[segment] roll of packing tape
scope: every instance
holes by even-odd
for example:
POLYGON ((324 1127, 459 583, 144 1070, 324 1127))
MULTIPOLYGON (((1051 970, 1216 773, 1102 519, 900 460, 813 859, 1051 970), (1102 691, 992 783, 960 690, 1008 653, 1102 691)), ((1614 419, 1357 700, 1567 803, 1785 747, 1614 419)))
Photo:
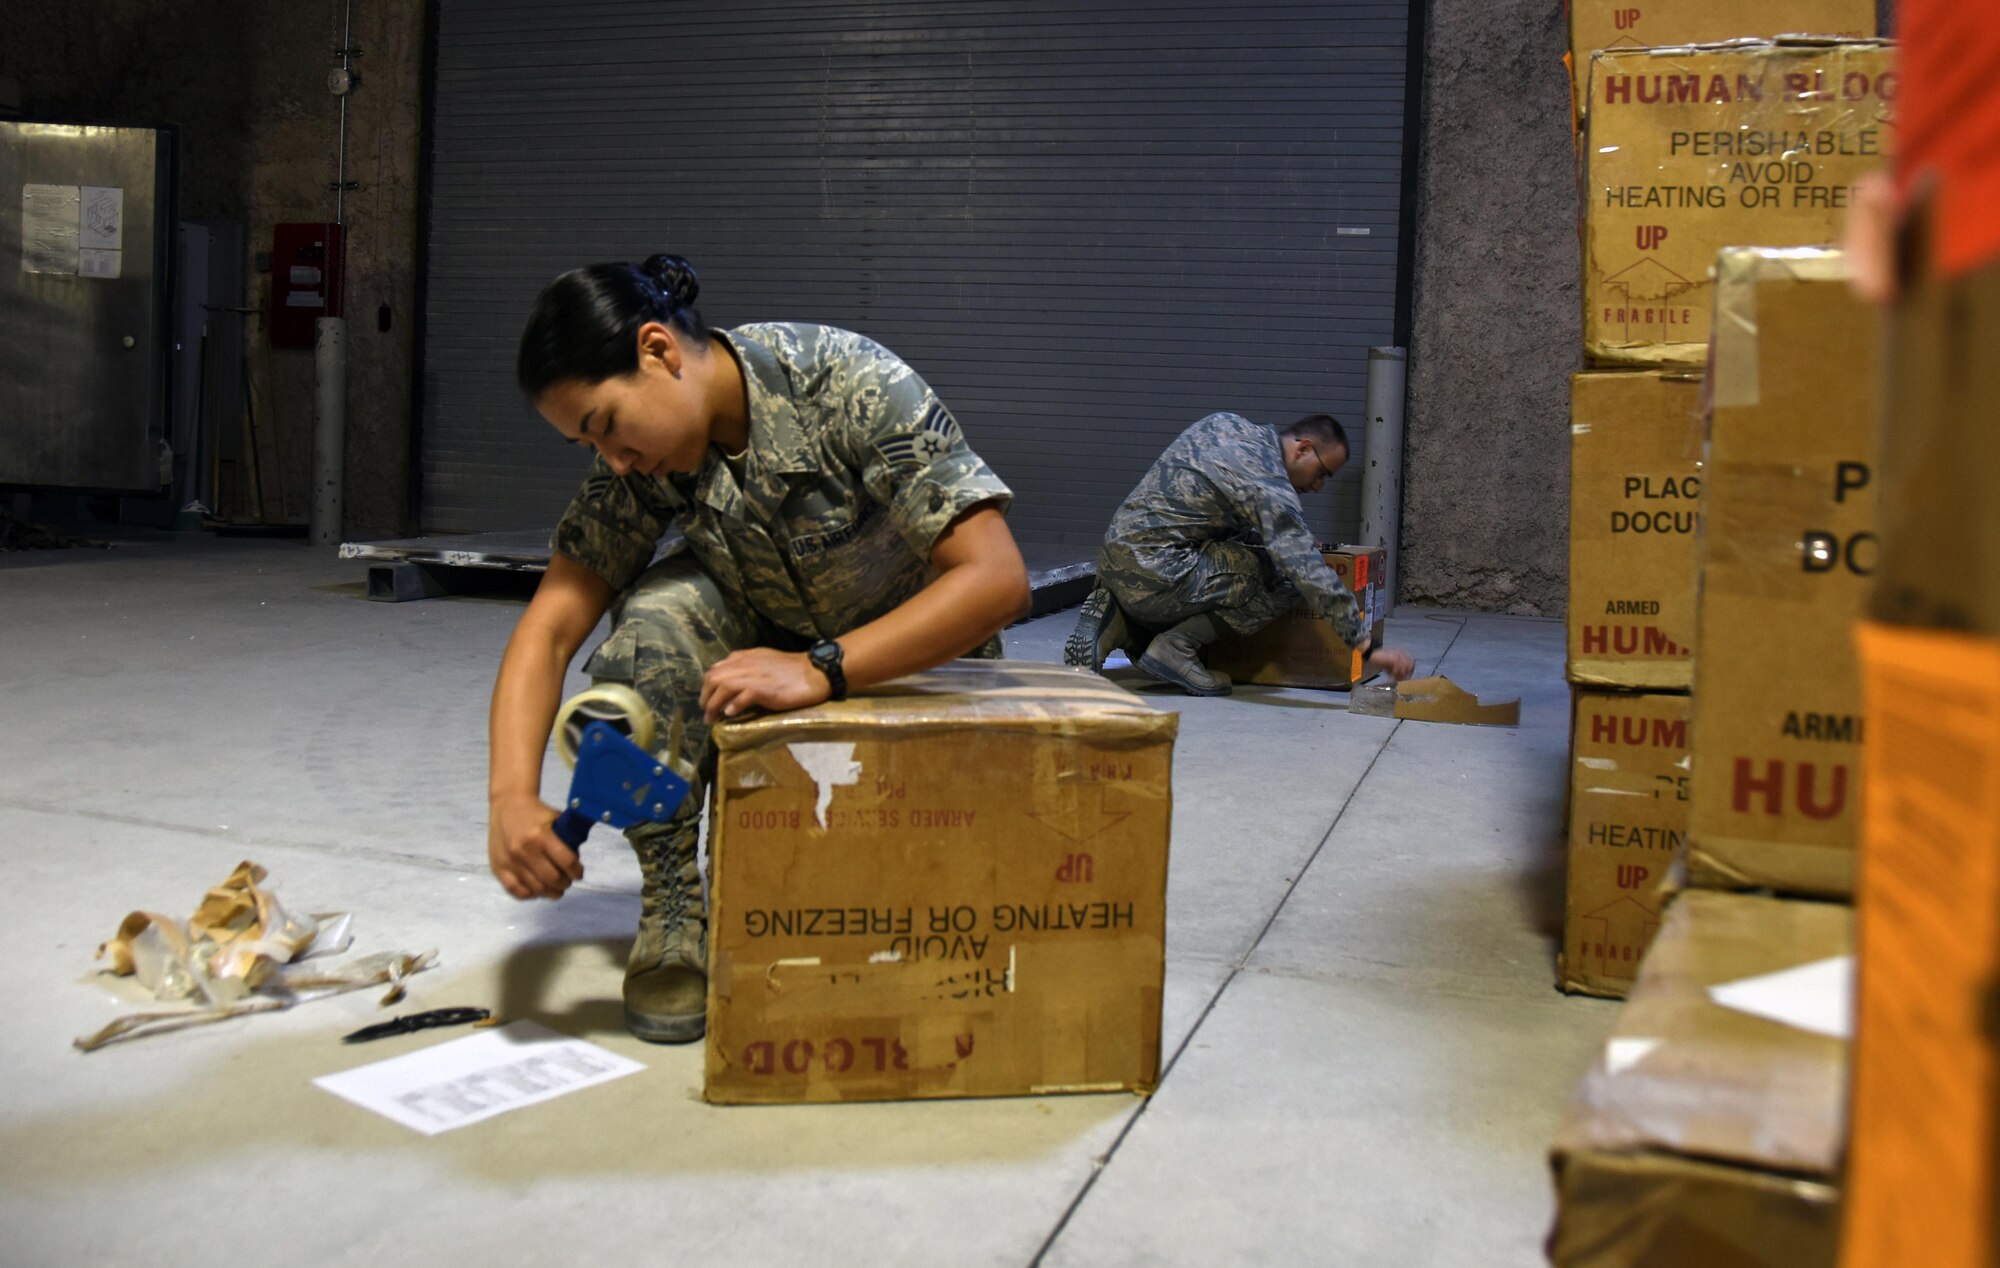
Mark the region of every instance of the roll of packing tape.
POLYGON ((627 736, 642 749, 651 752, 655 733, 655 717, 650 707, 636 690, 625 684, 599 683, 572 697, 561 705, 555 720, 554 737, 559 756, 569 766, 575 766, 578 744, 585 728, 594 721, 606 722, 627 736))

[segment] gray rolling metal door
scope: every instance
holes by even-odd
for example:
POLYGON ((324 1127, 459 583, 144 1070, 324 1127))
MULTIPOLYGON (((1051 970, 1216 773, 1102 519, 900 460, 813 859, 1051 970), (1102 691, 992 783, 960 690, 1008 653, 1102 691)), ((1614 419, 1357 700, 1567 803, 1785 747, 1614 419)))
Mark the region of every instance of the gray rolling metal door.
MULTIPOLYGON (((1395 306, 1407 7, 1398 3, 1071 3, 1067 0, 893 0, 749 3, 682 0, 440 0, 433 119, 422 433, 422 521, 432 531, 519 528, 551 523, 576 486, 583 458, 537 421, 512 387, 513 342, 538 287, 565 267, 673 249, 696 262, 710 321, 817 320, 860 330, 899 352, 940 391, 978 449, 1018 492, 1012 522, 1024 541, 1094 545, 1118 500, 1181 427, 1219 408, 1271 423, 1323 408, 1360 428, 1367 346, 1389 342, 1395 306)), ((1329 495, 1307 500, 1319 533, 1346 538, 1358 517, 1358 460, 1329 495)))

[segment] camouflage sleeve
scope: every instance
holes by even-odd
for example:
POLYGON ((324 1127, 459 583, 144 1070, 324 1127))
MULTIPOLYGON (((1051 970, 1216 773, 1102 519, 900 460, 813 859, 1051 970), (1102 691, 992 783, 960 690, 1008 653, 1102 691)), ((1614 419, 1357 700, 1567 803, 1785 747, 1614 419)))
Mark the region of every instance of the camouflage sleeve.
POLYGON ((595 457, 585 483, 560 519, 550 543, 553 550, 590 569, 621 592, 648 566, 667 523, 642 500, 634 486, 639 477, 617 477, 600 457, 595 457))
POLYGON ((963 512, 982 503, 997 503, 1003 510, 1011 501, 1011 491, 969 446, 953 416, 924 381, 897 358, 882 349, 877 363, 854 377, 867 385, 851 399, 846 420, 849 453, 871 497, 888 508, 901 536, 914 552, 927 559, 939 535, 963 512))
POLYGON ((1237 493, 1243 508, 1262 536, 1273 565, 1300 593, 1309 611, 1318 619, 1327 620, 1348 647, 1357 647, 1366 635, 1358 602, 1324 558, 1305 522, 1298 498, 1289 485, 1246 479, 1239 481, 1237 493))

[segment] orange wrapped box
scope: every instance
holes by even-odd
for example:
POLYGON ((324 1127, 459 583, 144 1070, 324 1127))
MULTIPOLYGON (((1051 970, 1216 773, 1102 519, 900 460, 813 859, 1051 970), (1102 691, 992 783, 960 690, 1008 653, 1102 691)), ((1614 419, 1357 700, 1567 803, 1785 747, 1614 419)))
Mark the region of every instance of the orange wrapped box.
POLYGON ((1867 786, 1856 898, 1860 951, 1844 1263, 1851 1268, 1970 1268, 1995 1262, 2000 1056, 1991 1020, 2000 974, 2000 640, 1869 623, 1859 633, 1869 724, 1864 753, 1867 786))

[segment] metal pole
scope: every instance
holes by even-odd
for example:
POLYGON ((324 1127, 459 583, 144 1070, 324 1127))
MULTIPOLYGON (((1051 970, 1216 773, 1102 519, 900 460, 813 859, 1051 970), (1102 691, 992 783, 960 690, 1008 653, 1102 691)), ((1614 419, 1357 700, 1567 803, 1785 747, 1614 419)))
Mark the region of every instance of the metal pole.
MULTIPOLYGON (((315 352, 315 410, 311 539, 317 545, 338 545, 342 537, 346 407, 346 323, 343 317, 329 316, 317 320, 315 352)), ((337 257, 332 263, 344 303, 347 284, 345 265, 347 243, 344 228, 345 157, 348 93, 341 91, 337 156, 335 225, 338 229, 337 257)), ((351 69, 351 30, 352 0, 346 0, 340 56, 343 71, 351 69)))
MULTIPOLYGON (((339 125, 339 136, 337 154, 336 205, 335 223, 344 226, 344 160, 347 135, 348 93, 344 91, 340 94, 339 125)), ((347 0, 344 7, 343 30, 340 53, 342 69, 351 72, 352 60, 351 24, 352 0, 347 0)), ((343 232, 341 250, 342 282, 345 283, 344 267, 345 245, 343 232)))
POLYGON ((317 545, 337 545, 341 542, 345 424, 346 322, 341 318, 321 318, 316 322, 315 373, 315 419, 313 461, 314 487, 311 523, 311 539, 317 545))
POLYGON ((1395 602, 1399 555, 1400 492, 1402 475, 1406 352, 1402 347, 1371 347, 1368 356, 1365 404, 1367 423, 1364 443, 1360 531, 1361 544, 1386 547, 1384 591, 1392 608, 1395 602))

